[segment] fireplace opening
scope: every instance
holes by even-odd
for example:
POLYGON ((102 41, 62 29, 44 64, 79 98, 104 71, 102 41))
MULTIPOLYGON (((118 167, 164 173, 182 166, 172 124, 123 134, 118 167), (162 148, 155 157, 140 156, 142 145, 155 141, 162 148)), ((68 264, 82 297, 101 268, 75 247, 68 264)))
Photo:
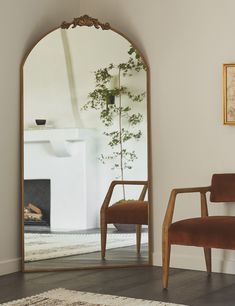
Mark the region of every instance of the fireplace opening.
POLYGON ((24 224, 32 226, 32 225, 39 226, 50 226, 50 215, 51 207, 50 209, 51 203, 50 205, 51 199, 51 184, 49 179, 30 179, 28 180, 24 180, 24 224))

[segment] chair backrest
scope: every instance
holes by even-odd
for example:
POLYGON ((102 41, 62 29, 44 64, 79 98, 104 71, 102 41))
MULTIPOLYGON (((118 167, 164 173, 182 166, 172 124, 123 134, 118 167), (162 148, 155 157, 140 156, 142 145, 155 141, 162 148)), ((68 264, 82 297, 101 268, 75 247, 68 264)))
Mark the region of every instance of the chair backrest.
POLYGON ((223 174, 214 174, 212 177, 211 188, 210 201, 213 202, 235 202, 235 173, 227 173, 223 174))

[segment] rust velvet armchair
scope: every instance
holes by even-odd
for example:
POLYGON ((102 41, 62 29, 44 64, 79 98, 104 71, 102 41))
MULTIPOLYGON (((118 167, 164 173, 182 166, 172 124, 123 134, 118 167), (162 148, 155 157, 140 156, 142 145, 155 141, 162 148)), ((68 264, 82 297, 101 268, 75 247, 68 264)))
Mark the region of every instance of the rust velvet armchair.
POLYGON ((209 275, 211 272, 211 248, 230 249, 235 250, 235 216, 208 216, 208 210, 206 193, 210 191, 210 201, 215 203, 226 202, 235 202, 235 173, 228 173, 226 174, 214 174, 212 177, 211 186, 205 187, 186 188, 180 189, 173 189, 171 193, 168 205, 163 224, 162 239, 163 275, 162 280, 164 289, 168 287, 168 279, 170 259, 171 245, 179 245, 203 247, 207 271, 209 275), (201 217, 181 220, 173 223, 172 222, 177 195, 184 193, 196 193, 194 192, 200 193, 201 217))
POLYGON ((120 224, 136 224, 136 232, 137 252, 140 253, 141 239, 141 229, 143 224, 148 225, 148 202, 144 201, 148 187, 148 181, 112 181, 109 187, 108 191, 106 195, 100 211, 100 222, 101 244, 101 253, 102 259, 105 259, 106 248, 107 230, 107 224, 119 223, 120 224), (118 185, 142 185, 143 187, 138 200, 132 200, 125 203, 116 203, 109 207, 110 203, 114 189, 118 185))

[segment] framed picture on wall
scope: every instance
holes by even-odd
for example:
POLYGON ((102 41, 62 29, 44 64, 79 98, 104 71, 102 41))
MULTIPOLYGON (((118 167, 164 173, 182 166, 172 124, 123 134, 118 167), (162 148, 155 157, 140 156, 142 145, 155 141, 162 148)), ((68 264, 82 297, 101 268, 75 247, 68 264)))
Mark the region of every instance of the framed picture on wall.
POLYGON ((229 125, 235 125, 235 64, 224 64, 223 67, 223 105, 224 113, 223 111, 224 124, 229 125))

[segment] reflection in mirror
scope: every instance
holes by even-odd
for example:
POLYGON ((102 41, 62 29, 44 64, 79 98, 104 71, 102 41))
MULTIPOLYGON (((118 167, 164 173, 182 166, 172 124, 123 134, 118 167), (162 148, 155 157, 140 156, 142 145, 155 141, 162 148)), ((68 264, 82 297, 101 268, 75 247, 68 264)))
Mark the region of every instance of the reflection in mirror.
POLYGON ((147 68, 138 51, 122 36, 111 30, 104 30, 85 26, 73 28, 55 30, 39 41, 29 54, 23 66, 24 160, 24 197, 23 202, 24 210, 24 262, 25 270, 38 270, 72 268, 80 268, 116 265, 132 265, 147 264, 149 259, 148 246, 148 173, 147 126, 147 68))

